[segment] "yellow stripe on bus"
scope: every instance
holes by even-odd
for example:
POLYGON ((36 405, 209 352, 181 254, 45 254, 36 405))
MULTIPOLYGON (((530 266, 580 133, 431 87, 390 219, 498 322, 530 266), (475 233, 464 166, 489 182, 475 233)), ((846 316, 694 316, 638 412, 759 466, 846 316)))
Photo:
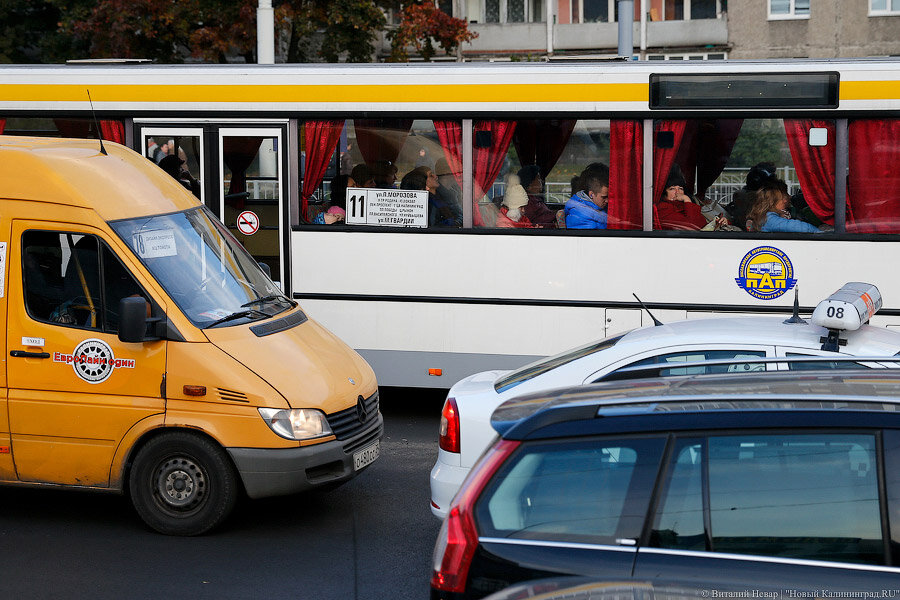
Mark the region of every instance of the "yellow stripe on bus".
POLYGON ((900 81, 840 81, 840 100, 895 100, 900 99, 900 81))
POLYGON ((436 103, 599 102, 649 102, 649 85, 639 83, 599 83, 593 84, 510 84, 324 85, 92 85, 51 84, 45 85, 16 84, 0 85, 0 102, 70 102, 87 101, 86 89, 89 89, 94 102, 126 103, 169 102, 224 103, 289 103, 293 102, 314 103, 436 103))

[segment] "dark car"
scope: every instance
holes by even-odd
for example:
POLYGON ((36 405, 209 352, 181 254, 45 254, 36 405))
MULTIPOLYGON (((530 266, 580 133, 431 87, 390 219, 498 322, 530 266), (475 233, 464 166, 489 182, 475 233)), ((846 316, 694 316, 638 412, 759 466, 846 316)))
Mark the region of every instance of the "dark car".
POLYGON ((900 372, 890 368, 865 371, 787 372, 696 376, 623 381, 552 391, 507 401, 494 412, 491 423, 500 435, 473 470, 453 502, 435 546, 432 599, 480 598, 519 581, 566 575, 625 580, 701 582, 710 586, 758 588, 763 583, 789 590, 835 591, 900 595, 900 372))

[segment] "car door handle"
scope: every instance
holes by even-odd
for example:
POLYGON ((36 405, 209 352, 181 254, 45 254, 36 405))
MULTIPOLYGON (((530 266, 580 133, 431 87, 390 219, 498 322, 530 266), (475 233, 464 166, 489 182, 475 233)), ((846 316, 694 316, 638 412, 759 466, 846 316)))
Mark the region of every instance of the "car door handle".
POLYGON ((38 358, 44 359, 45 358, 50 358, 50 353, 46 352, 33 352, 18 350, 13 350, 10 352, 10 356, 15 357, 38 358))

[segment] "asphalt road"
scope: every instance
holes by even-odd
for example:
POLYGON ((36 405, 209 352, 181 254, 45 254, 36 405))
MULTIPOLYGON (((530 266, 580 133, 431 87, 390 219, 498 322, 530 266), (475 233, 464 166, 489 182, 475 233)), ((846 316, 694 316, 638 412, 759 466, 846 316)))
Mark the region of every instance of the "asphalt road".
POLYGON ((195 538, 166 537, 146 529, 123 496, 86 492, 0 488, 0 598, 183 599, 386 599, 395 600, 428 598, 431 553, 440 522, 430 514, 428 476, 437 452, 437 430, 443 393, 387 388, 381 390, 385 429, 380 458, 357 478, 330 492, 242 502, 225 526, 208 535, 195 538))

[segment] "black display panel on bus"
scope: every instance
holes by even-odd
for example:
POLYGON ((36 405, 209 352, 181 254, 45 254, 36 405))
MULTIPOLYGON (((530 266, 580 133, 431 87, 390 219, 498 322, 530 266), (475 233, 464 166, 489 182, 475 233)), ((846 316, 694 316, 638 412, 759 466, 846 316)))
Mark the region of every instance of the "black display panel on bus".
POLYGON ((650 79, 650 109, 700 108, 836 108, 838 104, 838 94, 839 76, 837 72, 816 73, 675 74, 671 75, 651 74, 650 79))

